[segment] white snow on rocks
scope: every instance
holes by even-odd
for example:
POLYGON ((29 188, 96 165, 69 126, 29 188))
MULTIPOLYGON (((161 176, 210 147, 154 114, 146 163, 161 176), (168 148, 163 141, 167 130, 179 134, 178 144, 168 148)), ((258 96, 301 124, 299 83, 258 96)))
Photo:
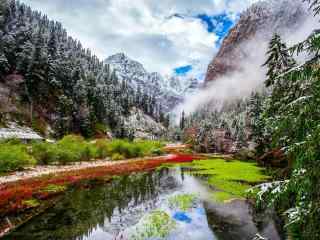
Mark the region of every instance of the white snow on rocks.
POLYGON ((35 132, 30 128, 26 127, 22 127, 14 123, 10 123, 8 128, 0 128, 0 140, 11 139, 15 138, 23 140, 43 140, 43 139, 40 135, 35 132))
POLYGON ((127 128, 131 130, 134 134, 135 139, 157 139, 161 137, 165 134, 166 130, 160 123, 158 123, 153 119, 142 112, 141 110, 134 108, 131 112, 130 116, 126 119, 125 124, 127 128))
POLYGON ((105 61, 105 63, 110 65, 112 69, 114 69, 117 75, 120 80, 125 80, 129 83, 131 87, 137 90, 140 87, 142 91, 145 91, 149 93, 155 94, 160 101, 163 105, 166 110, 172 110, 176 106, 183 101, 184 97, 188 95, 194 91, 199 87, 199 83, 197 79, 184 76, 163 76, 160 74, 155 72, 151 73, 147 72, 143 65, 136 61, 131 59, 123 53, 119 53, 108 57, 105 61))

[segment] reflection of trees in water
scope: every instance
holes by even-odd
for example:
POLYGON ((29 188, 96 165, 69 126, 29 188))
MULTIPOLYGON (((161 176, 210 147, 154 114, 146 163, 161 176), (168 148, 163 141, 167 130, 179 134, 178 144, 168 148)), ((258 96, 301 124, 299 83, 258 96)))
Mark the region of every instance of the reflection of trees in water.
POLYGON ((43 240, 55 240, 76 239, 81 240, 84 236, 88 236, 97 227, 103 228, 106 221, 111 221, 114 212, 118 210, 121 219, 121 214, 128 206, 133 207, 138 205, 148 200, 156 199, 161 191, 159 191, 161 180, 167 176, 166 170, 163 170, 150 173, 138 173, 130 176, 118 177, 114 179, 111 183, 95 186, 94 182, 89 183, 95 187, 80 190, 76 189, 67 193, 64 199, 58 203, 55 207, 49 210, 41 216, 35 218, 26 225, 5 239, 28 240, 32 239, 43 240))
POLYGON ((224 205, 213 205, 209 203, 204 203, 204 207, 206 212, 207 217, 209 226, 212 230, 219 240, 242 240, 253 239, 257 232, 261 233, 267 239, 278 240, 282 239, 279 235, 278 229, 275 227, 274 220, 271 215, 267 212, 261 213, 257 215, 253 212, 251 206, 245 202, 238 200, 240 201, 235 201, 229 204, 224 205))

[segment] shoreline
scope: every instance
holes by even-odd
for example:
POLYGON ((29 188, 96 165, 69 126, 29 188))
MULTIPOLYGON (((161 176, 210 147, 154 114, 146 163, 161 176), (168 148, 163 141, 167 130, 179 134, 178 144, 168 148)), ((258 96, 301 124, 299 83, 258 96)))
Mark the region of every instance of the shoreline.
POLYGON ((17 182, 34 178, 43 177, 47 175, 56 174, 61 174, 73 171, 79 171, 92 168, 103 167, 113 166, 121 164, 132 163, 136 161, 149 160, 161 160, 161 158, 169 157, 171 155, 165 155, 160 157, 149 157, 137 159, 129 159, 118 161, 113 161, 109 159, 81 162, 77 162, 72 164, 64 165, 50 165, 36 166, 31 168, 27 168, 21 171, 17 171, 10 173, 6 175, 0 176, 0 185, 5 184, 17 182))
POLYGON ((76 186, 84 181, 91 180, 101 180, 106 182, 111 181, 113 177, 132 173, 152 170, 166 163, 175 163, 190 162, 204 158, 199 155, 170 154, 164 156, 118 161, 115 162, 101 161, 92 162, 92 164, 80 164, 72 166, 64 166, 57 172, 55 168, 51 168, 45 172, 39 172, 35 171, 25 172, 21 176, 12 175, 1 177, 2 182, 0 185, 0 215, 3 220, 0 223, 0 238, 12 231, 25 222, 14 218, 17 216, 22 216, 26 213, 31 212, 60 196, 71 187, 76 186), (34 207, 25 203, 33 201, 37 203, 34 207))

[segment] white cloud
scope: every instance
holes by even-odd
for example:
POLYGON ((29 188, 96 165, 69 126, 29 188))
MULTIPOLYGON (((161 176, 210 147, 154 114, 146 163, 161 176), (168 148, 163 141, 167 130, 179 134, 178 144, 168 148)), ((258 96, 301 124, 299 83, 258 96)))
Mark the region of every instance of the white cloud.
POLYGON ((196 61, 198 65, 196 74, 205 71, 207 66, 217 49, 216 42, 218 38, 214 33, 207 32, 207 25, 193 16, 204 13, 211 15, 226 12, 231 16, 246 8, 252 0, 173 0, 160 0, 162 2, 151 0, 69 0, 21 0, 32 7, 45 13, 51 18, 62 22, 72 36, 80 40, 84 46, 89 48, 102 59, 119 52, 123 52, 144 64, 148 71, 157 71, 163 73, 168 73, 178 66, 187 65, 196 61), (182 14, 185 18, 169 17, 177 13, 182 14))
MULTIPOLYGON (((237 67, 239 70, 222 76, 208 84, 206 88, 200 90, 193 95, 188 97, 182 104, 175 109, 176 117, 176 121, 178 122, 182 111, 189 115, 196 111, 202 106, 211 103, 210 107, 213 109, 219 109, 224 103, 250 96, 251 92, 263 88, 263 83, 266 77, 266 67, 261 67, 267 59, 266 53, 270 39, 270 34, 265 35, 261 34, 250 40, 243 42, 238 48, 247 55, 245 59, 237 59, 238 63, 237 67)), ((298 25, 293 27, 291 26, 281 31, 281 36, 284 42, 291 46, 307 38, 313 30, 319 26, 318 18, 314 18, 312 14, 306 15, 301 20, 298 25)), ((307 55, 299 55, 297 59, 299 63, 306 60, 307 55)))

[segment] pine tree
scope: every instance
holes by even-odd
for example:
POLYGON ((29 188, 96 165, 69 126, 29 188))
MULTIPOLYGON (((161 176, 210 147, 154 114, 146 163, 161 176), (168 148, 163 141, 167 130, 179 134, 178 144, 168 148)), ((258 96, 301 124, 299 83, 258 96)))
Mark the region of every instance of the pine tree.
POLYGON ((136 91, 124 81, 120 82, 115 71, 110 70, 110 66, 101 61, 87 49, 83 48, 80 42, 71 38, 61 24, 50 20, 39 12, 35 12, 25 5, 17 1, 0 0, 0 79, 5 79, 8 74, 19 74, 24 80, 20 100, 30 105, 30 116, 33 116, 33 109, 39 110, 46 120, 56 126, 59 136, 75 130, 87 136, 91 134, 96 123, 109 124, 115 132, 120 128, 124 131, 129 131, 116 123, 128 115, 133 107, 137 107, 156 119, 159 117, 158 103, 156 98, 141 88, 136 91))
POLYGON ((311 8, 314 12, 314 15, 318 15, 320 12, 320 1, 318 0, 305 0, 303 1, 309 2, 310 6, 310 10, 311 8))
MULTIPOLYGON (((319 66, 320 62, 320 32, 316 30, 304 41, 290 48, 290 53, 303 54, 308 56, 306 61, 297 68, 293 68, 277 73, 275 77, 276 81, 272 88, 271 95, 266 101, 267 108, 262 115, 266 123, 266 130, 270 132, 272 139, 272 147, 282 149, 293 163, 288 166, 294 168, 287 182, 281 187, 277 186, 277 191, 271 189, 267 199, 279 210, 289 210, 284 213, 288 215, 287 226, 289 234, 297 239, 308 240, 319 239, 320 235, 320 230, 318 226, 320 225, 319 208, 320 196, 319 192, 320 186, 320 165, 318 160, 320 156, 319 144, 320 140, 320 112, 319 108, 320 100, 320 70, 319 66), (280 87, 282 86, 276 82, 287 84, 287 88, 280 87)), ((318 0, 310 0, 311 6, 315 13, 319 15, 320 3, 318 0)))
POLYGON ((185 121, 186 121, 185 117, 185 113, 183 110, 182 113, 180 121, 180 128, 181 130, 185 129, 185 121))
POLYGON ((252 137, 257 146, 258 155, 263 154, 265 150, 266 147, 270 142, 269 136, 265 134, 265 123, 262 117, 261 117, 264 110, 264 102, 266 98, 266 97, 263 93, 253 92, 251 95, 250 99, 249 110, 249 114, 251 122, 250 127, 252 131, 252 137))
POLYGON ((165 117, 164 126, 167 128, 171 127, 170 126, 170 115, 169 114, 165 117))
POLYGON ((299 89, 299 85, 293 78, 282 77, 282 75, 295 66, 295 62, 293 58, 289 55, 289 49, 287 49, 285 44, 281 42, 280 36, 276 34, 271 40, 269 45, 269 49, 267 53, 268 59, 265 64, 268 68, 267 79, 265 82, 265 86, 271 88, 272 92, 268 100, 267 108, 265 108, 265 113, 266 117, 270 116, 270 119, 277 115, 277 112, 282 111, 282 106, 284 106, 294 99, 296 97, 296 93, 299 89))
POLYGON ((275 34, 271 40, 269 44, 269 49, 267 53, 268 54, 268 58, 264 65, 268 67, 267 77, 268 77, 266 81, 265 82, 266 87, 269 87, 275 84, 276 78, 278 76, 282 73, 293 67, 295 64, 295 62, 291 56, 289 55, 288 50, 285 44, 281 41, 281 37, 277 34, 275 34))

